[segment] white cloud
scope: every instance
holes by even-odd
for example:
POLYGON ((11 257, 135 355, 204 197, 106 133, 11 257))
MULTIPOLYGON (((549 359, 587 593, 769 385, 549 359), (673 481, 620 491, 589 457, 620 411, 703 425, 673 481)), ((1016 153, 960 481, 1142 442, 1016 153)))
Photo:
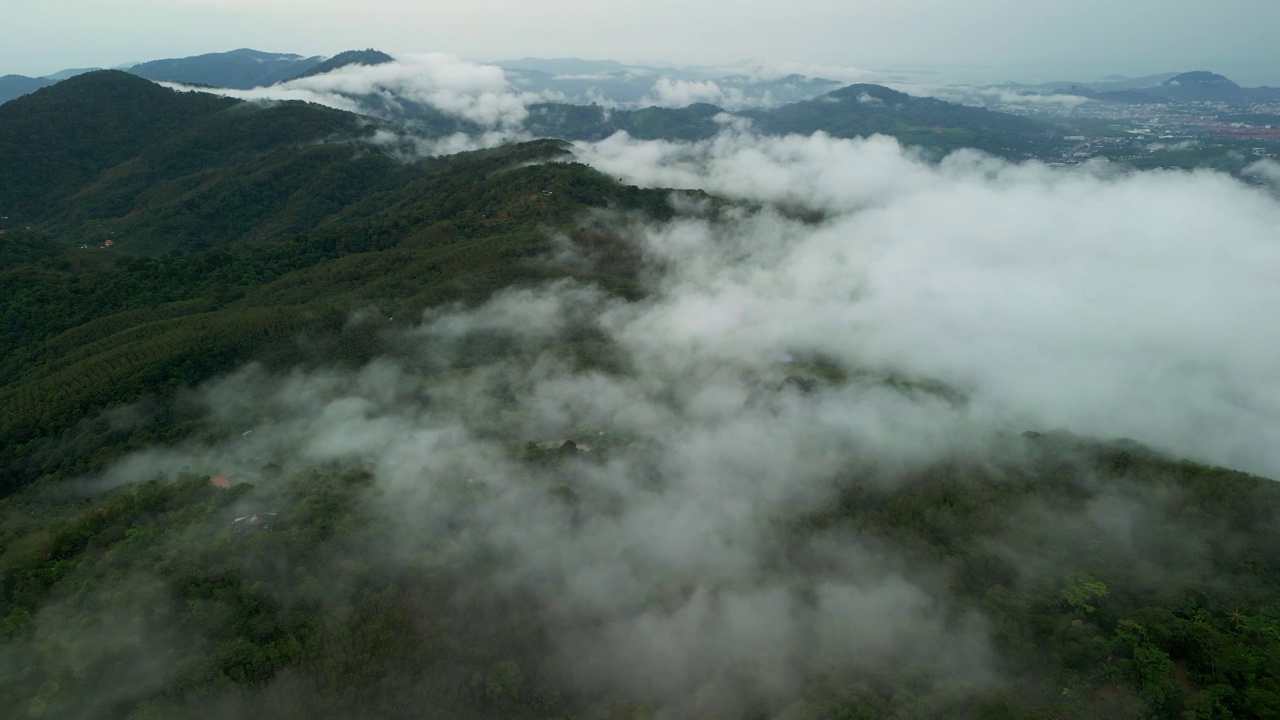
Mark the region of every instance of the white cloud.
POLYGON ((715 103, 720 102, 724 91, 715 82, 710 80, 701 81, 677 80, 663 77, 656 80, 647 103, 664 107, 682 107, 695 103, 715 103))
MULTIPOLYGON (((780 541, 778 527, 829 502, 848 478, 891 486, 936 463, 1017 463, 1020 431, 1064 428, 1103 439, 1128 436, 1172 454, 1280 476, 1280 365, 1272 310, 1280 304, 1274 270, 1280 267, 1280 203, 1265 192, 1214 173, 1112 173, 1104 165, 1059 172, 1038 164, 1013 165, 965 151, 931 166, 886 138, 760 137, 738 131, 698 144, 638 142, 622 135, 576 148, 580 158, 612 176, 642 185, 688 187, 767 205, 762 211, 697 209, 662 224, 594 218, 635 242, 650 266, 665 268, 644 299, 627 301, 574 281, 508 290, 473 308, 438 308, 398 339, 408 352, 358 369, 298 370, 279 378, 253 367, 214 383, 203 393, 216 425, 255 432, 226 443, 136 454, 111 470, 115 480, 145 480, 158 470, 208 468, 262 482, 325 462, 357 463, 377 479, 371 502, 390 530, 377 555, 388 564, 452 557, 479 588, 528 592, 556 644, 558 667, 571 687, 660 701, 671 716, 739 716, 746 707, 787 698, 816 658, 853 678, 920 666, 961 685, 986 683, 993 668, 985 621, 952 601, 930 573, 862 532, 780 541), (565 439, 601 443, 599 432, 629 440, 594 460, 532 469, 512 450, 531 440, 555 450, 565 439), (607 340, 625 371, 564 356, 565 343, 585 336, 607 340), (791 388, 791 374, 815 359, 850 372, 849 380, 791 388), (883 380, 942 380, 963 397, 896 386, 883 380), (796 220, 795 208, 817 210, 821 219, 796 220)), ((1133 500, 1106 496, 1056 525, 1047 505, 1021 515, 1030 536, 1057 549, 1082 526, 1123 537, 1133 500)), ((1019 570, 1063 576, 1063 564, 1048 550, 1019 570)))
POLYGON ((891 83, 886 84, 899 91, 919 96, 926 96, 964 105, 1056 111, 1070 110, 1093 101, 1086 97, 1057 93, 1024 93, 997 86, 979 86, 960 84, 891 83))
POLYGON ((378 108, 369 104, 365 96, 373 96, 395 107, 406 102, 423 104, 450 116, 469 121, 491 130, 516 130, 527 116, 526 103, 544 99, 536 95, 518 92, 507 83, 504 71, 497 66, 472 63, 447 54, 402 55, 396 62, 374 65, 349 65, 324 74, 305 77, 272 86, 243 91, 218 89, 211 92, 248 100, 304 100, 348 111, 378 114, 378 108))
POLYGON ((1264 158, 1253 163, 1244 169, 1245 174, 1251 175, 1262 179, 1270 183, 1278 190, 1280 190, 1280 163, 1273 160, 1264 158))
POLYGON ((579 148, 580 157, 608 173, 642 185, 699 188, 731 197, 821 209, 828 219, 813 227, 765 215, 741 221, 727 229, 699 223, 672 226, 654 235, 653 245, 681 275, 671 306, 654 309, 646 336, 699 346, 723 360, 797 347, 823 351, 851 364, 940 379, 972 393, 975 407, 1012 428, 1065 428, 1085 434, 1138 439, 1169 453, 1280 476, 1280 454, 1269 439, 1280 433, 1280 338, 1269 329, 1280 298, 1273 271, 1280 266, 1280 204, 1227 176, 1213 173, 1148 173, 1115 175, 1103 165, 1067 172, 1032 164, 1018 166, 967 153, 953 155, 936 168, 913 158, 890 139, 837 140, 821 135, 772 139, 730 134, 696 145, 636 142, 622 136, 579 148), (716 342, 694 343, 714 332, 716 342))

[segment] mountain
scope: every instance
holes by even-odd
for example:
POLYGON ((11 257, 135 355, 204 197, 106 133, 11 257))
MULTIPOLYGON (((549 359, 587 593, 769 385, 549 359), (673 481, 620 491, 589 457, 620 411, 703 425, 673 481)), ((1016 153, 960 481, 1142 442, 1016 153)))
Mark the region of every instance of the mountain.
POLYGON ((1151 91, 1172 99, 1183 101, 1245 102, 1257 94, 1240 86, 1224 76, 1206 71, 1194 71, 1177 75, 1165 81, 1151 91))
POLYGON ((0 76, 0 105, 54 83, 54 81, 42 78, 34 78, 18 75, 0 76))
POLYGON ((837 137, 860 137, 876 134, 893 135, 905 144, 945 151, 971 146, 999 155, 1018 157, 1044 147, 1047 125, 1028 118, 909 95, 877 85, 854 84, 810 100, 769 108, 729 112, 713 104, 699 103, 680 108, 646 108, 638 110, 605 110, 598 106, 582 106, 548 103, 531 105, 526 128, 535 135, 576 140, 599 140, 621 130, 641 139, 692 140, 708 139, 723 130, 723 119, 738 118, 751 121, 759 132, 770 135, 809 134, 821 131, 837 137))
MULTIPOLYGON (((268 278, 371 250, 391 250, 407 237, 422 237, 424 252, 442 262, 432 243, 513 232, 505 242, 530 243, 525 222, 563 222, 581 208, 625 198, 624 204, 646 203, 664 213, 662 194, 606 188, 597 174, 580 167, 528 165, 532 161, 563 156, 560 144, 544 142, 414 164, 393 160, 365 141, 376 129, 367 118, 300 102, 256 105, 199 93, 179 93, 120 71, 100 71, 73 78, 0 107, 0 211, 13 226, 32 225, 38 234, 18 257, 68 252, 68 274, 96 278, 58 301, 48 296, 50 276, 1 263, 6 308, 2 369, 8 379, 0 394, 7 411, 0 428, 8 449, 0 454, 7 482, 29 482, 28 471, 13 465, 35 426, 71 428, 85 401, 74 394, 14 413, 28 393, 75 369, 45 354, 83 333, 96 320, 121 315, 135 320, 111 320, 91 356, 112 357, 117 332, 159 318, 208 313, 268 278), (189 302, 215 286, 240 288, 213 305, 189 302), (203 263, 209 258, 242 258, 224 279, 203 263), (132 271, 111 258, 168 257, 132 271), (39 319, 14 313, 28 301, 46 304, 39 319), (114 246, 111 257, 90 252, 109 242, 114 246), (538 192, 559 190, 546 199, 538 192)), ((158 366, 139 356, 98 391, 100 400, 158 389, 158 366)), ((420 275, 400 288, 444 282, 433 297, 482 292, 506 272, 526 272, 517 263, 465 288, 450 285, 465 276, 420 275)), ((279 317, 280 307, 297 305, 297 312, 323 317, 329 312, 304 308, 315 296, 259 296, 263 316, 279 317)), ((366 279, 329 294, 388 299, 377 288, 392 277, 370 265, 366 279)), ((256 341, 203 359, 191 381, 265 346, 256 341)), ((401 272, 414 273, 414 251, 400 247, 401 272)), ((458 268, 499 259, 457 258, 458 268)))
POLYGON ((766 133, 779 134, 825 132, 837 137, 860 137, 878 133, 896 137, 905 144, 946 151, 966 147, 974 147, 994 154, 1015 157, 1041 147, 1048 126, 1038 121, 1005 113, 950 103, 933 98, 913 96, 876 85, 854 84, 808 101, 787 105, 771 110, 748 111, 742 114, 758 124, 766 133))
POLYGON ((113 70, 85 73, 0 106, 0 207, 11 217, 32 219, 46 215, 100 173, 140 154, 143 150, 233 105, 234 101, 198 93, 177 93, 128 73, 113 70))
MULTIPOLYGON (((46 79, 54 81, 61 81, 85 73, 103 69, 104 68, 91 67, 89 68, 73 68, 65 69, 49 75, 43 76, 46 79)), ((120 67, 118 66, 112 69, 124 69, 131 66, 120 67)))
MULTIPOLYGON (((389 156, 371 119, 299 102, 257 104, 169 90, 126 73, 101 71, 74 78, 0 106, 0 215, 18 221, 0 237, 0 702, 29 718, 404 718, 436 717, 643 720, 659 717, 1274 718, 1280 703, 1280 482, 1168 457, 1134 442, 1050 432, 947 433, 924 416, 969 423, 965 392, 934 380, 799 353, 763 362, 739 333, 726 354, 689 362, 720 335, 724 320, 706 312, 705 293, 722 278, 700 276, 683 304, 671 273, 702 274, 701 264, 675 268, 695 244, 726 258, 759 246, 731 242, 753 209, 699 193, 675 203, 668 190, 628 187, 574 160, 569 144, 550 139, 409 162, 389 156), (675 255, 654 259, 638 242, 651 233, 675 255)), ((861 84, 754 121, 855 133, 888 124, 907 135, 931 128, 1007 142, 1039 127, 861 84)), ((723 111, 700 105, 643 109, 617 119, 640 134, 702 136, 723 111)), ((547 106, 547 123, 597 128, 612 122, 598 107, 547 106)), ((820 220, 814 229, 843 252, 849 239, 820 220)))
POLYGON ((1280 88, 1244 88, 1224 76, 1206 71, 1193 71, 1184 73, 1160 75, 1130 80, 1112 82, 1056 84, 1052 87, 1053 92, 1076 95, 1102 101, 1135 104, 1171 101, 1178 102, 1216 102, 1237 104, 1280 100, 1280 88))
POLYGON ((639 139, 652 140, 703 140, 713 136, 724 127, 714 119, 726 112, 712 104, 699 103, 680 108, 666 108, 652 107, 635 110, 607 110, 597 105, 586 106, 547 103, 531 105, 525 128, 534 135, 572 140, 600 140, 622 130, 639 139))
POLYGON ((229 52, 213 53, 190 57, 150 61, 133 66, 127 71, 151 80, 203 85, 239 89, 246 89, 273 84, 302 74, 321 63, 320 57, 304 57, 294 54, 269 53, 250 49, 240 49, 229 52))
POLYGON ((285 78, 280 81, 322 74, 351 65, 360 65, 371 66, 394 62, 394 58, 380 51, 372 49, 368 49, 360 51, 346 51, 317 64, 290 78, 285 78))

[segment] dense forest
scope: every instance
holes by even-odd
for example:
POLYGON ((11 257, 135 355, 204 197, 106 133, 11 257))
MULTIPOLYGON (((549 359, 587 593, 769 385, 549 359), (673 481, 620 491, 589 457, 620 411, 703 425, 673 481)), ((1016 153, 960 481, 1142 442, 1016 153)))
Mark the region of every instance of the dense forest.
MULTIPOLYGON (((0 107, 0 365, 0 705, 7 716, 33 718, 444 717, 611 718, 1280 718, 1280 486, 1272 480, 1165 456, 1133 442, 1030 429, 898 455, 878 447, 939 445, 908 430, 862 435, 834 419, 833 408, 870 404, 962 417, 964 389, 847 364, 816 354, 682 367, 675 342, 648 356, 600 318, 634 318, 663 287, 664 267, 637 241, 639 227, 760 211, 703 194, 638 189, 574 161, 569 144, 549 139, 408 162, 375 143, 376 121, 301 103, 258 105, 171 91, 119 72, 88 73, 0 107)), ((675 120, 657 109, 621 116, 639 135, 675 120)), ((855 107, 906 101, 861 87, 836 98, 855 107)), ((975 115, 970 145, 999 130, 999 118, 975 115)), ((928 127, 931 107, 919 107, 913 124, 928 127)), ((686 110, 713 125, 714 107, 686 110)), ((798 107, 792 123, 817 123, 798 107)))

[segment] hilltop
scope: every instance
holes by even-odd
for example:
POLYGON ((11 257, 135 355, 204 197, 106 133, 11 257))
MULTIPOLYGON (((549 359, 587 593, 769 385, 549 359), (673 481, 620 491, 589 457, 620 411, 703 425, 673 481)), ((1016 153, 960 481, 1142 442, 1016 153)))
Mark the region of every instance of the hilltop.
POLYGON ((212 53, 189 57, 149 61, 130 67, 127 72, 152 80, 238 89, 245 89, 269 85, 301 75, 321 64, 323 58, 302 56, 294 54, 265 52, 244 48, 224 53, 212 53))
POLYGON ((340 68, 352 65, 359 65, 370 66, 394 62, 394 58, 387 54, 373 49, 367 49, 360 51, 345 51, 313 66, 291 78, 285 78, 285 80, 324 74, 340 68))
POLYGON ((30 219, 51 213, 61 199, 71 195, 102 172, 135 156, 159 141, 190 128, 233 105, 233 101, 208 95, 177 93, 122 71, 98 71, 80 75, 0 106, 0 205, 11 218, 30 219))
POLYGON ((0 76, 0 105, 13 99, 30 93, 54 83, 55 81, 43 78, 34 78, 18 75, 0 76))
POLYGON ((788 105, 769 111, 755 111, 744 114, 759 124, 764 131, 779 134, 825 132, 837 137, 853 137, 882 134, 898 138, 904 144, 948 151, 964 147, 971 147, 1010 158, 1030 153, 1047 144, 1042 137, 1050 127, 1039 121, 1003 113, 951 103, 928 97, 917 97, 876 85, 854 84, 826 94, 813 100, 788 105))

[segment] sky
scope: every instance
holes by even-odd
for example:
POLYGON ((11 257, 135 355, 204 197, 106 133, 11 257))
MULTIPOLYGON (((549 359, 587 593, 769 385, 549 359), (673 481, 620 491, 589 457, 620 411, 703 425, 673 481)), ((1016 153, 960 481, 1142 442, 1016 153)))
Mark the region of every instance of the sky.
POLYGON ((271 52, 329 55, 348 49, 374 47, 392 53, 447 52, 472 60, 569 56, 667 65, 795 62, 879 70, 915 71, 961 81, 1095 80, 1114 73, 1128 76, 1199 69, 1221 72, 1246 85, 1280 84, 1280 45, 1273 42, 1273 29, 1280 26, 1280 4, 1267 0, 1135 0, 1125 3, 1082 0, 1074 3, 1032 4, 1010 0, 858 0, 796 0, 786 3, 658 0, 603 2, 580 0, 490 0, 470 3, 369 0, 360 3, 318 0, 303 5, 283 0, 0 0, 6 39, 0 47, 0 74, 46 75, 71 67, 104 67, 248 47, 271 52))

